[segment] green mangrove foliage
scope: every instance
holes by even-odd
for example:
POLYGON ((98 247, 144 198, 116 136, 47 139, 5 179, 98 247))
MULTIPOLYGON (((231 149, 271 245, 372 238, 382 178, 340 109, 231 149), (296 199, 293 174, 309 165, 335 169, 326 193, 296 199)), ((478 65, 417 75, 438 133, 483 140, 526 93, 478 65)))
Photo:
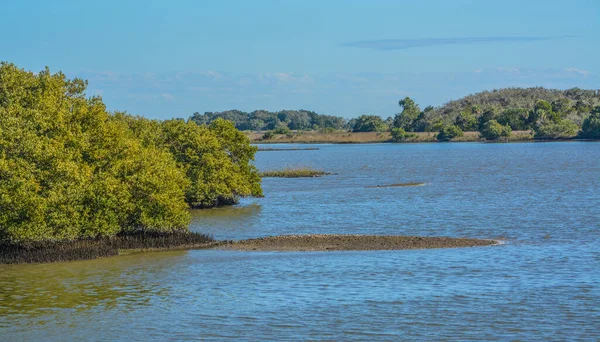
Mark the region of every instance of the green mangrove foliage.
POLYGON ((142 140, 144 146, 168 150, 175 160, 178 168, 185 172, 188 182, 185 188, 185 201, 193 208, 204 208, 236 203, 239 197, 250 196, 262 196, 258 171, 250 162, 254 157, 258 147, 251 146, 247 137, 233 126, 232 122, 221 119, 217 119, 207 126, 200 126, 191 120, 187 121, 176 119, 161 121, 153 120, 117 113, 114 118, 123 122, 142 140))
POLYGON ((100 237, 109 237, 128 232, 166 232, 185 231, 189 221, 188 207, 217 205, 235 200, 238 196, 261 195, 258 172, 250 163, 256 151, 245 136, 230 123, 220 120, 206 127, 180 120, 154 121, 119 113, 110 115, 100 97, 87 98, 85 94, 87 82, 80 79, 69 80, 61 73, 51 74, 48 68, 36 74, 20 69, 13 64, 1 63, 0 68, 0 241, 12 242, 61 241, 100 237))

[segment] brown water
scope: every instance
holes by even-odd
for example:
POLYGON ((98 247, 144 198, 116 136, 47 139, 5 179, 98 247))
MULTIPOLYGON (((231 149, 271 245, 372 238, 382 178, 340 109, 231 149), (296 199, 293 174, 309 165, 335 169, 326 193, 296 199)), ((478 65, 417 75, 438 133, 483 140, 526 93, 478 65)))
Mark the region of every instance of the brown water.
POLYGON ((0 266, 0 340, 172 340, 234 338, 250 340, 274 339, 385 340, 411 339, 506 340, 514 339, 575 340, 599 340, 600 334, 600 143, 576 143, 319 145, 312 151, 259 152, 256 163, 262 170, 294 166, 312 166, 338 175, 305 179, 264 179, 265 198, 244 200, 241 206, 194 212, 191 229, 214 234, 218 238, 236 239, 278 234, 319 233, 439 235, 506 239, 506 245, 494 247, 429 250, 346 252, 244 252, 207 250, 135 254, 93 261, 39 265, 0 266), (426 183, 418 187, 364 188, 370 186, 414 182, 426 183))

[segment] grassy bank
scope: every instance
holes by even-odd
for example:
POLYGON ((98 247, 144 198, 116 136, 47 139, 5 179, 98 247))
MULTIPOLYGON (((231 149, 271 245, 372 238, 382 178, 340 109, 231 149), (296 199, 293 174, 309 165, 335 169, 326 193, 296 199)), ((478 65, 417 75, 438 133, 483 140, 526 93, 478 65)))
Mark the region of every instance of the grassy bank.
POLYGON ((206 248, 214 245, 218 242, 208 235, 190 232, 181 232, 177 233, 148 233, 122 234, 112 238, 104 238, 79 240, 64 242, 43 242, 24 244, 16 244, 6 243, 0 244, 0 264, 39 263, 85 260, 114 256, 127 251, 148 250, 177 249, 206 248))
POLYGON ((291 178, 314 177, 318 177, 332 174, 321 170, 317 170, 310 168, 287 168, 282 170, 277 170, 267 171, 260 173, 260 176, 264 178, 265 177, 291 178))
MULTIPOLYGON (((264 134, 260 132, 251 132, 245 133, 252 143, 264 144, 273 143, 336 143, 340 144, 349 143, 378 143, 393 142, 389 132, 339 132, 323 133, 315 131, 309 131, 307 132, 298 132, 290 134, 274 134, 271 139, 263 140, 262 138, 264 134)), ((414 137, 405 141, 408 143, 437 142, 437 132, 416 132, 414 137)), ((534 141, 531 131, 513 131, 507 141, 534 141)), ((465 132, 463 136, 451 140, 458 142, 472 142, 483 141, 480 137, 480 133, 475 131, 465 132)))

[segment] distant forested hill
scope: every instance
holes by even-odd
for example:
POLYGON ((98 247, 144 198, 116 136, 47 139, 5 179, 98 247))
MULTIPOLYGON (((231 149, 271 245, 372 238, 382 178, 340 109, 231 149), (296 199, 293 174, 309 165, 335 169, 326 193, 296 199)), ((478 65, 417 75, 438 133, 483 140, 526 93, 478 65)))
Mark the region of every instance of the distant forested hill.
POLYGON ((591 109, 600 105, 600 90, 586 90, 578 88, 573 88, 565 90, 549 89, 538 87, 534 88, 507 88, 482 92, 466 96, 460 99, 451 101, 439 107, 435 108, 431 114, 432 117, 440 117, 446 122, 450 122, 456 118, 462 112, 473 112, 481 114, 486 110, 491 109, 498 112, 502 112, 508 110, 525 110, 530 111, 535 109, 535 105, 541 100, 550 103, 554 112, 561 112, 569 119, 577 124, 581 125, 585 116, 590 113, 591 109))
POLYGON ((408 97, 398 102, 403 111, 395 116, 391 129, 400 140, 406 137, 405 132, 433 131, 440 132, 439 140, 447 140, 461 136, 463 131, 479 131, 482 139, 490 140, 507 139, 513 130, 533 130, 535 139, 558 139, 573 138, 578 135, 582 137, 591 138, 598 136, 598 116, 600 112, 600 91, 575 88, 564 90, 539 88, 509 88, 482 92, 464 97, 436 108, 428 107, 421 111, 418 105, 408 97))

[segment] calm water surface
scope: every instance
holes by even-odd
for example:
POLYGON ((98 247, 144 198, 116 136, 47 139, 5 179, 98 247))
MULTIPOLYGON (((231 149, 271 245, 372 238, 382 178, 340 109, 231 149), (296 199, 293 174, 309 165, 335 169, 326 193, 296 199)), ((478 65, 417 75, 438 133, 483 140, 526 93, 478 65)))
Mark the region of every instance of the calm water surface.
POLYGON ((317 151, 258 152, 256 163, 261 171, 289 166, 311 166, 338 174, 333 176, 305 179, 264 179, 265 198, 244 200, 240 206, 193 212, 192 230, 210 233, 217 238, 236 239, 278 234, 319 233, 435 235, 505 239, 507 244, 495 247, 402 251, 336 252, 276 252, 196 251, 146 253, 82 262, 35 265, 0 266, 0 340, 171 340, 237 338, 251 340, 374 340, 470 340, 600 340, 600 143, 562 143, 479 144, 475 143, 423 144, 319 145, 317 151), (425 182, 426 186, 368 189, 364 187, 403 182, 425 182))

